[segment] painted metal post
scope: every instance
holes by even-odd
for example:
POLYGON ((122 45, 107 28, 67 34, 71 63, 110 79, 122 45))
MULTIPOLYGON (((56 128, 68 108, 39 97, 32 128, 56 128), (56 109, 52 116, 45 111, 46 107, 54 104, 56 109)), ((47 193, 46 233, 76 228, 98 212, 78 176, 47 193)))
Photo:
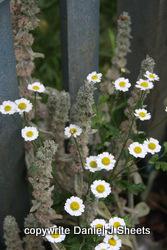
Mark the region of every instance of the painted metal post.
MULTIPOLYGON (((122 13, 122 11, 126 11, 130 14, 132 21, 132 34, 133 38, 131 47, 132 51, 128 57, 128 67, 131 72, 131 81, 135 81, 137 77, 139 70, 141 61, 145 58, 147 54, 153 58, 156 63, 156 67, 155 71, 160 75, 160 83, 156 84, 154 89, 152 90, 147 99, 148 100, 149 110, 153 114, 151 121, 147 123, 147 130, 149 135, 154 137, 160 140, 166 139, 167 135, 166 131, 167 123, 163 122, 157 126, 155 125, 166 116, 165 111, 164 99, 167 98, 167 87, 166 83, 167 79, 167 72, 166 68, 167 62, 167 31, 166 27, 167 9, 167 1, 148 0, 148 1, 143 0, 137 1, 139 0, 130 1, 132 0, 118 0, 118 14, 122 13), (150 127, 154 127, 155 128, 150 130, 150 127)), ((167 105, 167 99, 166 102, 167 105)))
MULTIPOLYGON (((20 134, 21 128, 21 120, 19 115, 4 115, 0 114, 0 249, 3 249, 2 236, 3 238, 3 231, 2 227, 4 218, 7 215, 13 215, 21 226, 23 222, 23 219, 28 211, 29 207, 28 198, 28 187, 26 179, 26 173, 24 161, 24 144, 20 134)), ((15 59, 13 45, 12 30, 10 16, 10 11, 9 0, 4 0, 0 2, 0 103, 6 100, 11 100, 13 101, 17 99, 19 95, 18 91, 18 87, 16 75, 16 68, 15 59)))
POLYGON ((65 90, 69 91, 71 95, 72 102, 74 102, 77 92, 79 88, 82 84, 88 73, 98 69, 99 43, 99 0, 60 0, 61 18, 61 25, 62 57, 63 79, 65 90))

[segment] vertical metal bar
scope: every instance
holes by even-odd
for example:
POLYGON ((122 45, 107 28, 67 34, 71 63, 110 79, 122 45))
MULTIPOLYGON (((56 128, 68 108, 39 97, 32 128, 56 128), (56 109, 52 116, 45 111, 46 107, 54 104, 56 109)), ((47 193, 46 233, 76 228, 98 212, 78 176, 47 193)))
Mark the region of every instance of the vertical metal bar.
POLYGON ((99 0, 60 0, 61 18, 61 30, 62 52, 62 58, 63 80, 64 88, 70 92, 71 96, 72 102, 74 102, 77 92, 79 88, 82 84, 88 73, 92 72, 94 70, 98 70, 99 44, 99 0))
MULTIPOLYGON (((22 225, 23 219, 27 212, 29 207, 28 202, 28 187, 25 175, 24 152, 24 145, 23 141, 21 137, 21 120, 19 115, 4 115, 0 114, 0 249, 3 249, 2 244, 3 231, 2 227, 4 218, 5 216, 10 214, 15 216, 17 221, 22 225)), ((14 54, 12 32, 10 16, 10 11, 9 0, 6 0, 0 3, 0 104, 5 100, 11 100, 13 101, 18 98, 19 94, 18 91, 18 87, 16 75, 16 69, 15 58, 14 54)))

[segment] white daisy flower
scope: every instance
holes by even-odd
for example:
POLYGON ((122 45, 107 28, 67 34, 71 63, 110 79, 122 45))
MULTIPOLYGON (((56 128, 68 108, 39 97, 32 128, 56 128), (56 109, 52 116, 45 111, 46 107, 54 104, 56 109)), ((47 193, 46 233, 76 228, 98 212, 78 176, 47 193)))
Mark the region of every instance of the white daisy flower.
MULTIPOLYGON (((92 228, 98 229, 102 229, 107 227, 108 225, 104 219, 96 219, 92 221, 90 225, 92 228)), ((102 231, 101 233, 99 233, 97 232, 98 235, 103 235, 102 231)))
POLYGON ((3 114, 7 114, 11 115, 15 113, 16 111, 16 106, 14 102, 10 101, 5 101, 1 104, 3 105, 0 105, 0 112, 3 114))
POLYGON ((131 83, 130 85, 129 80, 122 77, 120 78, 118 78, 114 83, 116 89, 124 92, 128 91, 131 86, 131 83))
POLYGON ((159 141, 153 138, 151 138, 144 141, 144 146, 146 147, 147 151, 148 152, 152 154, 152 155, 156 153, 160 152, 161 148, 161 144, 160 146, 159 141))
POLYGON ((102 243, 98 244, 95 248, 95 250, 109 250, 110 249, 110 245, 106 243, 102 243))
POLYGON ((28 90, 30 90, 36 92, 41 93, 45 92, 45 86, 39 82, 35 82, 31 84, 28 84, 28 90))
POLYGON ((137 81, 137 84, 135 86, 140 89, 143 90, 148 90, 153 88, 154 87, 153 83, 147 80, 139 79, 141 80, 137 81))
POLYGON ((65 128, 65 132, 64 132, 66 137, 69 138, 72 136, 76 138, 76 137, 81 135, 82 131, 82 129, 78 126, 73 124, 69 124, 71 125, 65 128))
POLYGON ((95 172, 101 169, 102 168, 99 168, 97 160, 97 156, 90 156, 86 158, 86 160, 85 169, 89 170, 91 172, 95 172))
POLYGON ((99 165, 100 168, 103 169, 104 169, 108 171, 113 169, 115 165, 116 160, 115 159, 113 155, 107 152, 103 152, 103 153, 98 155, 97 161, 99 165))
POLYGON ((110 248, 108 249, 113 250, 118 250, 120 249, 122 245, 122 241, 117 237, 119 236, 113 235, 106 235, 104 239, 104 242, 108 244, 109 244, 110 248))
POLYGON ((32 110, 32 103, 28 100, 24 98, 22 98, 20 99, 15 101, 17 107, 17 111, 21 114, 24 112, 28 112, 32 110))
POLYGON ((111 189, 110 184, 103 180, 96 180, 92 183, 91 188, 92 193, 96 196, 94 197, 101 198, 105 198, 111 193, 111 189))
POLYGON ((121 226, 124 227, 126 225, 124 219, 123 219, 119 217, 112 217, 109 221, 109 226, 114 228, 115 229, 116 229, 121 226))
POLYGON ((55 226, 49 229, 54 229, 54 233, 50 234, 47 234, 46 237, 47 240, 52 243, 59 243, 65 240, 66 235, 64 234, 60 234, 58 230, 58 228, 56 231, 57 226, 55 226))
POLYGON ((167 106, 165 109, 165 112, 167 112, 167 106))
POLYGON ((27 127, 27 126, 21 130, 21 134, 25 141, 32 141, 38 138, 39 133, 36 127, 27 127))
POLYGON ((159 76, 154 73, 152 73, 148 71, 147 70, 144 76, 149 80, 152 81, 159 81, 159 76))
POLYGON ((144 158, 146 156, 147 152, 147 151, 145 146, 137 142, 133 142, 135 143, 130 144, 129 148, 127 149, 129 149, 129 153, 135 157, 138 158, 138 157, 140 158, 144 158))
POLYGON ((101 82, 102 74, 101 73, 97 73, 96 71, 91 72, 93 73, 88 74, 87 79, 89 83, 94 82, 92 83, 97 83, 101 82))
POLYGON ((143 109, 136 109, 134 115, 142 121, 146 120, 150 120, 151 118, 151 114, 149 113, 148 112, 146 109, 142 108, 143 109))
POLYGON ((79 216, 84 212, 85 206, 83 203, 83 200, 78 197, 74 196, 70 197, 72 198, 67 199, 64 207, 65 211, 71 215, 72 216, 79 216))
POLYGON ((91 227, 95 227, 97 229, 98 228, 102 228, 106 226, 107 224, 105 220, 103 219, 96 219, 92 221, 90 225, 91 227))

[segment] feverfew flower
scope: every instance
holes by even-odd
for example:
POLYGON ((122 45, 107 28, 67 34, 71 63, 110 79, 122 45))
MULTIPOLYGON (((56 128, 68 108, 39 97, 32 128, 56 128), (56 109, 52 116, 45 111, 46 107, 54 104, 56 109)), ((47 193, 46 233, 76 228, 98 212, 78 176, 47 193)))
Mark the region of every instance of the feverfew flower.
POLYGON ((129 153, 135 157, 138 158, 138 157, 140 158, 144 158, 146 156, 147 152, 147 151, 145 146, 137 142, 133 142, 135 143, 130 144, 129 148, 127 149, 129 149, 129 153))
POLYGON ((144 76, 149 80, 152 81, 159 81, 159 76, 154 73, 152 73, 148 71, 147 70, 144 76))
POLYGON ((78 126, 73 124, 69 124, 71 125, 65 128, 65 135, 68 139, 69 138, 72 136, 76 138, 78 135, 79 137, 82 132, 82 129, 78 126))
POLYGON ((96 71, 91 72, 93 73, 88 74, 87 79, 89 83, 94 82, 92 83, 97 83, 101 82, 102 74, 101 73, 97 73, 96 71))
POLYGON ((89 170, 91 172, 95 172, 99 170, 100 170, 99 165, 98 167, 97 156, 90 156, 86 158, 86 160, 85 169, 89 170))
POLYGON ((28 112, 32 110, 32 103, 28 100, 24 98, 22 98, 20 99, 15 101, 17 109, 17 111, 21 114, 24 112, 28 112))
POLYGON ((102 243, 98 244, 95 248, 95 250, 109 250, 110 249, 110 245, 106 243, 102 243))
POLYGON ((110 226, 116 229, 121 226, 122 226, 122 227, 126 225, 124 219, 117 217, 112 217, 109 221, 109 226, 110 226))
POLYGON ((125 92, 128 91, 131 86, 131 83, 130 85, 129 80, 122 77, 120 78, 118 78, 114 83, 115 87, 117 90, 125 92))
POLYGON ((147 110, 143 108, 144 109, 136 109, 134 115, 140 119, 142 121, 146 120, 150 120, 151 119, 151 115, 150 112, 149 114, 147 110))
POLYGON ((110 184, 103 180, 96 180, 92 183, 91 188, 92 193, 96 196, 94 197, 101 198, 105 198, 111 193, 111 189, 110 184))
POLYGON ((25 141, 32 141, 36 139, 37 139, 37 138, 39 134, 39 133, 36 127, 27 127, 27 126, 21 130, 21 134, 25 141))
POLYGON ((59 243, 63 241, 64 241, 64 240, 66 236, 67 235, 61 234, 60 234, 57 228, 57 226, 53 226, 55 227, 49 228, 52 233, 52 229, 53 231, 53 233, 49 234, 46 235, 46 238, 49 242, 54 243, 59 243))
POLYGON ((137 81, 137 84, 135 86, 140 89, 143 90, 148 90, 153 88, 154 87, 153 83, 147 80, 139 79, 141 80, 137 81))
POLYGON ((64 207, 65 211, 68 213, 72 216, 79 216, 84 212, 85 206, 83 203, 82 199, 78 198, 80 197, 72 196, 71 198, 67 199, 64 207))
POLYGON ((155 138, 151 138, 144 141, 144 146, 146 147, 147 151, 148 152, 152 154, 152 155, 156 153, 160 152, 161 148, 161 147, 158 140, 154 139, 155 138))
POLYGON ((39 82, 35 82, 31 84, 28 84, 28 90, 30 90, 35 92, 42 93, 46 90, 45 89, 44 85, 39 82))
POLYGON ((121 240, 117 237, 119 236, 113 235, 106 235, 104 239, 104 242, 108 244, 109 244, 110 248, 108 249, 113 250, 119 250, 121 248, 122 244, 121 240))
POLYGON ((7 114, 11 115, 15 113, 16 111, 16 106, 14 102, 10 101, 5 101, 1 104, 3 105, 0 105, 0 112, 3 114, 7 114))
POLYGON ((98 155, 98 157, 97 161, 99 165, 100 168, 103 169, 107 170, 108 171, 113 169, 115 165, 116 160, 115 160, 113 155, 107 152, 103 152, 103 153, 98 155))
POLYGON ((106 221, 103 219, 96 219, 92 221, 90 225, 91 227, 95 227, 97 230, 97 228, 101 228, 101 229, 107 225, 106 221))
POLYGON ((105 233, 101 231, 103 231, 103 227, 105 229, 108 225, 104 219, 96 219, 92 221, 90 225, 91 227, 96 229, 100 229, 100 232, 97 231, 97 233, 100 237, 101 236, 105 233))

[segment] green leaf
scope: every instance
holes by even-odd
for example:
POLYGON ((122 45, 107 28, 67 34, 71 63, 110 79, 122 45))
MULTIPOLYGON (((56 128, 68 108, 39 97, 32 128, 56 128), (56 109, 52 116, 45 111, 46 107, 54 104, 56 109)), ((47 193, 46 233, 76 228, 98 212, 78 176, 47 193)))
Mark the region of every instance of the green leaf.
POLYGON ((163 144, 165 153, 167 153, 167 142, 163 142, 165 143, 163 144))
POLYGON ((124 180, 120 180, 118 183, 119 187, 123 190, 127 190, 132 193, 136 195, 141 192, 145 190, 145 185, 141 183, 136 184, 128 182, 129 181, 124 180))
POLYGON ((155 168, 158 170, 167 171, 167 162, 163 162, 159 161, 157 162, 156 163, 155 168))
POLYGON ((149 163, 150 164, 154 165, 159 158, 158 154, 156 154, 150 158, 149 163))

